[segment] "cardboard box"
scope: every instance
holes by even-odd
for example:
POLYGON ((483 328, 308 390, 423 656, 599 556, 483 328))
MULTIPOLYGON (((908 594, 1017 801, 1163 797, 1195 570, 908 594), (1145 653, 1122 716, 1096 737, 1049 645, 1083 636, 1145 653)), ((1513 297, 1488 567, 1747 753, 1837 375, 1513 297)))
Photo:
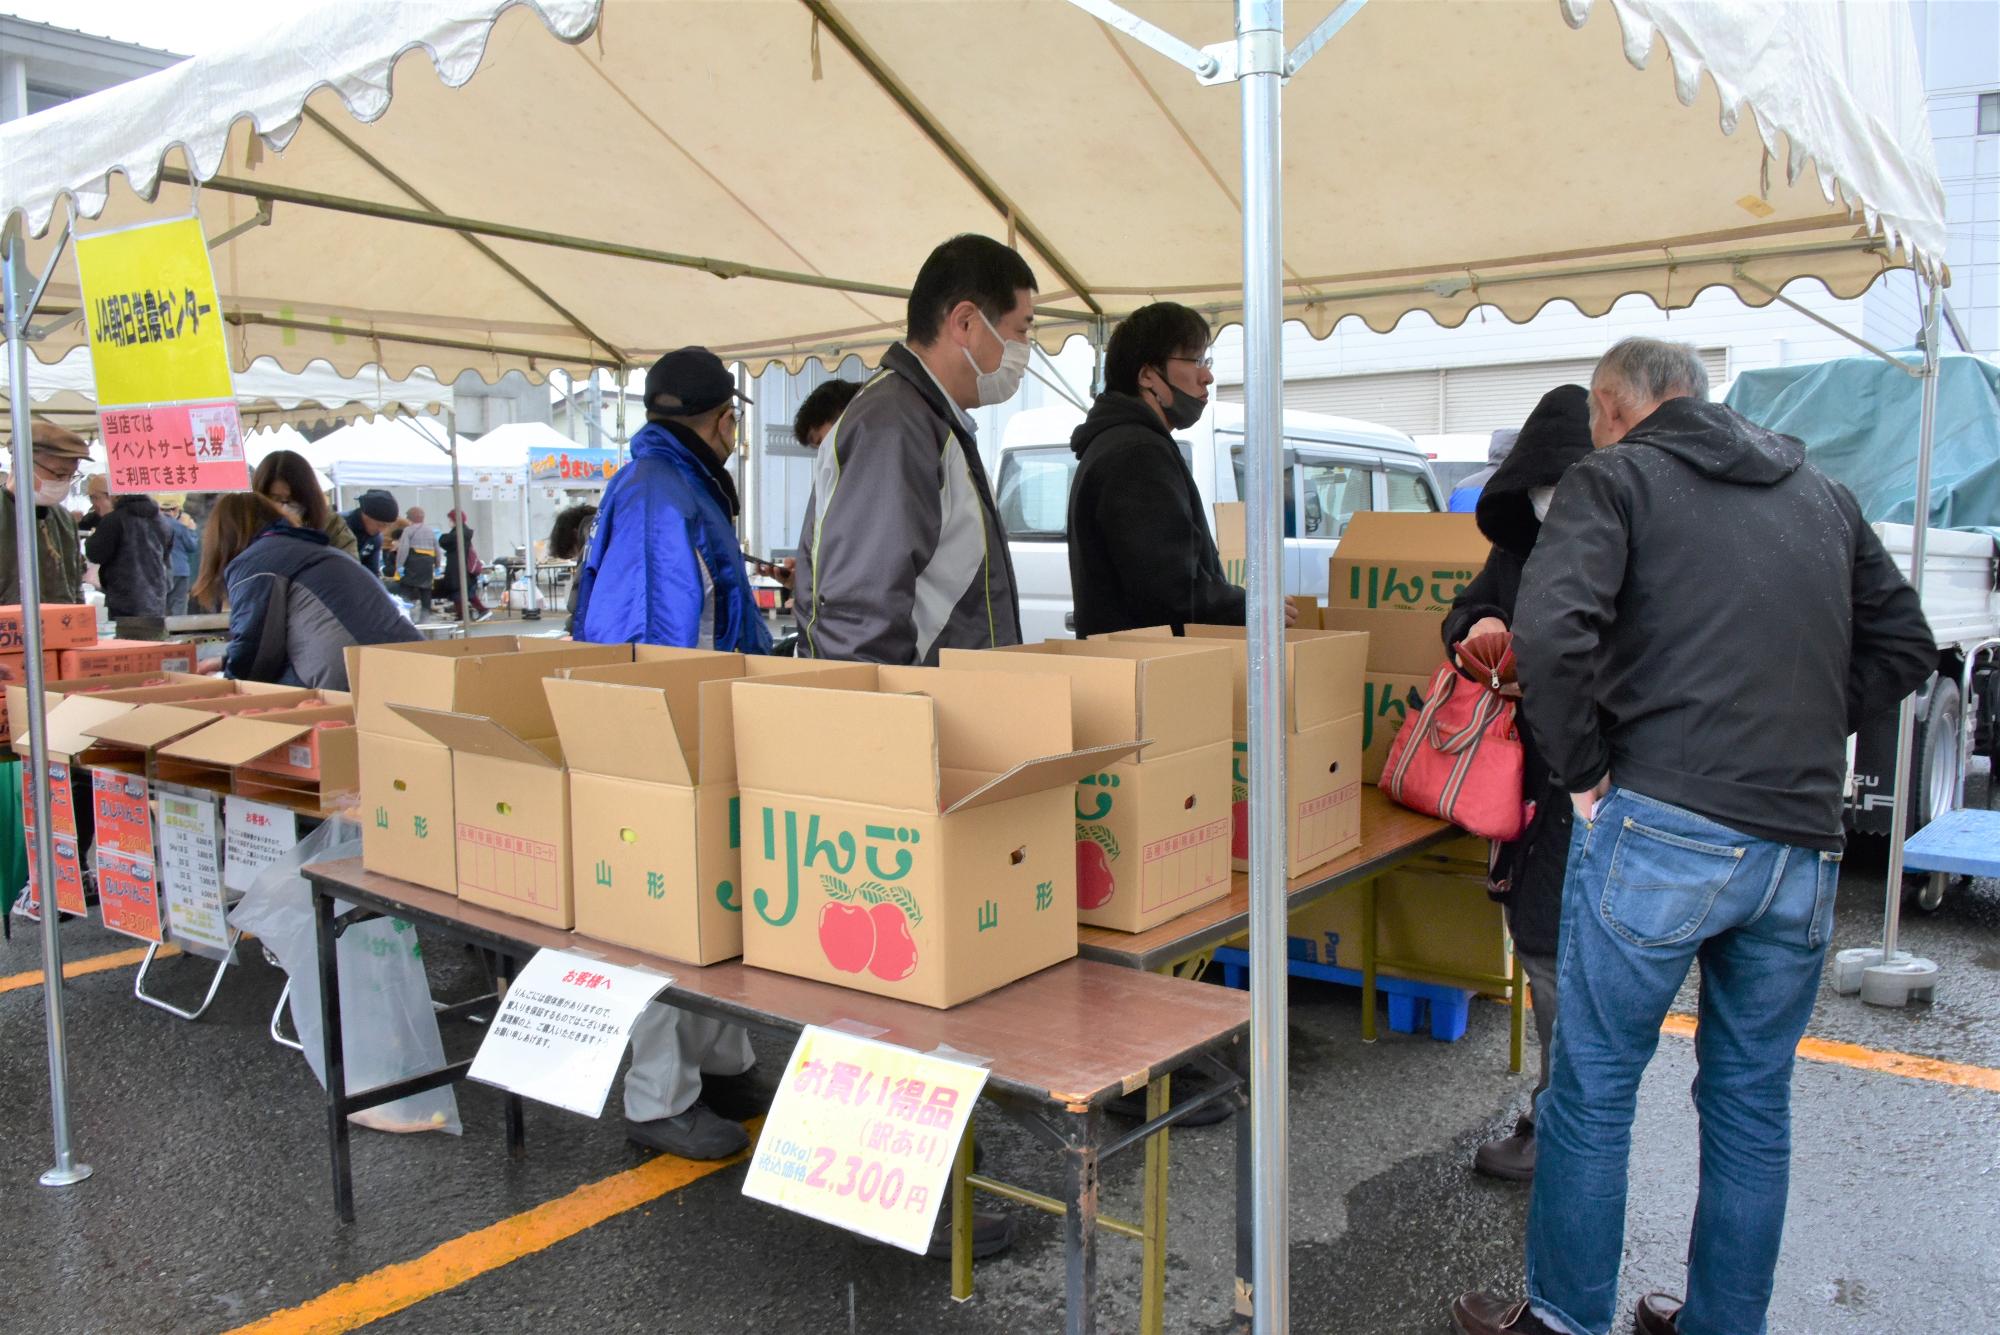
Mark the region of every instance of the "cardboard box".
MULTIPOLYGON (((40 609, 43 652, 93 645, 98 641, 96 611, 89 605, 43 603, 40 609)), ((21 604, 0 606, 0 653, 20 654, 25 652, 25 626, 21 604)))
POLYGON ((318 703, 313 690, 246 682, 218 681, 223 691, 196 696, 183 691, 174 699, 174 686, 96 696, 100 702, 125 704, 131 707, 83 729, 111 751, 104 754, 103 767, 143 775, 154 781, 178 783, 220 793, 231 792, 230 772, 205 764, 185 764, 164 753, 170 745, 225 718, 318 703))
POLYGON ((1219 502, 1214 505, 1214 535, 1226 578, 1231 584, 1247 588, 1247 552, 1246 505, 1241 502, 1219 502))
POLYGON ((148 641, 112 639, 99 641, 93 646, 61 650, 59 657, 62 677, 68 679, 158 671, 193 672, 196 666, 196 651, 193 644, 183 641, 148 641))
POLYGON ((491 717, 397 705, 396 712, 446 749, 450 757, 454 891, 464 901, 567 930, 574 924, 573 886, 569 853, 569 778, 559 741, 555 737, 526 739, 491 717))
POLYGON ((777 675, 810 678, 817 686, 875 688, 874 665, 686 651, 619 666, 569 670, 542 683, 570 773, 570 837, 575 929, 580 934, 699 965, 742 954, 741 826, 730 686, 736 681, 777 675))
POLYGON ((1297 610, 1297 616, 1291 628, 1304 630, 1309 629, 1315 630, 1324 628, 1321 604, 1314 598, 1307 596, 1289 596, 1288 601, 1297 610))
POLYGON ((1444 660, 1442 637, 1443 614, 1372 611, 1327 607, 1321 612, 1324 629, 1364 633, 1369 635, 1368 667, 1371 672, 1428 678, 1444 660))
MULTIPOLYGON (((24 685, 26 678, 26 658, 24 654, 0 654, 0 687, 24 685)), ((0 742, 6 742, 11 736, 11 728, 4 690, 0 690, 0 742)), ((54 652, 44 653, 44 683, 55 681, 58 676, 58 654, 54 652)))
MULTIPOLYGON (((232 684, 224 680, 185 674, 160 673, 130 675, 53 684, 44 693, 50 755, 59 755, 83 763, 144 773, 143 756, 136 759, 125 749, 103 743, 84 729, 125 715, 144 703, 165 700, 174 701, 228 695, 232 684)), ((27 692, 24 686, 10 684, 6 689, 9 717, 24 718, 27 707, 27 692)), ((32 741, 25 731, 11 740, 17 755, 28 756, 32 741)))
POLYGON ((1423 676, 1377 673, 1371 670, 1363 680, 1363 782, 1377 784, 1386 762, 1389 750, 1410 712, 1409 700, 1412 690, 1421 698, 1427 691, 1430 679, 1428 675, 1423 676))
MULTIPOLYGON (((1411 962, 1417 967, 1388 970, 1392 975, 1464 987, 1445 973, 1508 976, 1512 970, 1512 949, 1502 906, 1485 895, 1485 843, 1470 839, 1450 844, 1422 861, 1423 870, 1392 871, 1377 880, 1377 948, 1381 957, 1411 962)), ((1361 894, 1358 886, 1341 890, 1291 914, 1289 935, 1311 942, 1315 961, 1360 971, 1361 894)))
POLYGON ((1441 616, 1482 567, 1491 547, 1471 514, 1366 512, 1355 515, 1330 559, 1327 607, 1441 616))
POLYGON ((160 748, 154 765, 160 780, 207 788, 226 787, 227 791, 313 815, 329 814, 341 796, 357 791, 359 782, 358 737, 350 704, 303 703, 297 708, 227 715, 160 748))
POLYGON ((1074 799, 1079 921, 1127 932, 1143 931, 1227 895, 1230 888, 1232 723, 1227 704, 1232 658, 1223 645, 1191 641, 1095 639, 1048 642, 993 651, 943 651, 939 666, 952 670, 1000 670, 1063 675, 1071 682, 1073 739, 1086 747, 1143 739, 1145 750, 1080 779, 1074 799))
POLYGON ((458 885, 451 751, 398 711, 401 706, 487 718, 517 739, 554 742, 555 730, 541 682, 564 668, 629 663, 633 653, 630 645, 584 645, 565 641, 490 637, 349 649, 347 659, 359 739, 364 864, 367 869, 452 894, 458 885))
POLYGON ((882 667, 876 691, 823 689, 779 679, 732 684, 742 817, 745 963, 936 1007, 952 1006, 1075 955, 1076 925, 1073 786, 1136 751, 1136 744, 1072 750, 1069 681, 1044 673, 882 667))
MULTIPOLYGON (((1363 723, 1359 706, 1369 650, 1368 637, 1346 632, 1293 629, 1285 633, 1288 828, 1291 832, 1287 876, 1296 877, 1358 846, 1363 723)), ((1237 869, 1248 868, 1248 652, 1243 627, 1188 626, 1185 641, 1229 643, 1233 648, 1234 742, 1232 856, 1237 869)), ((1117 633, 1111 639, 1171 637, 1168 627, 1117 633)))

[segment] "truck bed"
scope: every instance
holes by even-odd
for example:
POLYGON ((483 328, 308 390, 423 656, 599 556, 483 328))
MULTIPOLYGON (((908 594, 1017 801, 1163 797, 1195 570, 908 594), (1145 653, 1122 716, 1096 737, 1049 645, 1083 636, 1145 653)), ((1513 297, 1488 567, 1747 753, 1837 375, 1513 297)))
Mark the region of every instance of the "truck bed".
MULTIPOLYGON (((2000 544, 1985 534, 1933 528, 1928 531, 1922 599, 1924 611, 1941 651, 1954 646, 1966 646, 2000 635, 2000 564, 2000 544)), ((1914 529, 1909 525, 1878 523, 1872 526, 1906 578, 1910 572, 1914 529)))

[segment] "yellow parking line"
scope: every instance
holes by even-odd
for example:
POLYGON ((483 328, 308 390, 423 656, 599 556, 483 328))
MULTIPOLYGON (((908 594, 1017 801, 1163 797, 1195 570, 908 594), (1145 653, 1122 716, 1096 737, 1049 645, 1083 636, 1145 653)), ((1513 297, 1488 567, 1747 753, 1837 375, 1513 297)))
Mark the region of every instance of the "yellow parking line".
MULTIPOLYGON (((1810 1061, 2000 1093, 2000 1070, 1946 1061, 1893 1051, 1873 1049, 1860 1045, 1808 1037, 1798 1045, 1797 1055, 1810 1061)), ((1696 1016, 1671 1013, 1662 1027, 1662 1033, 1682 1037, 1693 1037, 1696 1027, 1696 1016)))
MULTIPOLYGON (((137 964, 143 960, 146 951, 144 947, 87 958, 63 965, 63 976, 65 980, 103 971, 137 964)), ((41 969, 0 977, 0 994, 42 985, 45 979, 41 969)), ((158 958, 166 958, 180 954, 178 947, 166 945, 160 948, 158 958)))
MULTIPOLYGON (((575 1189, 566 1195, 442 1244, 418 1258, 381 1268, 299 1305, 236 1328, 226 1335, 338 1335, 376 1321, 587 1230, 611 1218, 744 1160, 748 1150, 730 1159, 700 1163, 663 1154, 636 1167, 575 1189)), ((746 1124, 754 1132, 762 1119, 746 1124)))

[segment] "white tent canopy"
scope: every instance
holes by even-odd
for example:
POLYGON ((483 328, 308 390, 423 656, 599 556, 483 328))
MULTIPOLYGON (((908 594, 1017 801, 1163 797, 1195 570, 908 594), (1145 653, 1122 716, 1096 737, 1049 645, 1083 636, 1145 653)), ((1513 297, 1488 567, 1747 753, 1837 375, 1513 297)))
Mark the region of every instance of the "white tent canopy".
MULTIPOLYGON (((434 419, 409 418, 353 423, 309 443, 294 445, 323 473, 344 490, 362 487, 450 487, 453 474, 447 444, 451 439, 443 423, 434 419)), ((502 426, 475 439, 458 438, 460 476, 464 485, 520 485, 524 478, 529 451, 535 448, 575 448, 572 442, 547 424, 527 423, 502 426)))
MULTIPOLYGON (((284 425, 308 425, 327 420, 409 412, 440 413, 453 407, 453 389, 422 370, 400 379, 388 377, 379 366, 362 367, 355 375, 342 375, 320 360, 295 373, 283 370, 274 359, 264 358, 234 374, 236 395, 245 431, 284 425)), ((35 416, 60 423, 86 434, 94 434, 97 399, 89 352, 80 346, 55 364, 30 367, 29 398, 35 416)), ((0 358, 0 412, 11 399, 11 368, 0 358)))
MULTIPOLYGON (((960 229, 1016 236, 1041 277, 1048 344, 1163 295, 1240 319, 1241 153, 1235 97, 1208 87, 1077 5, 1017 0, 596 1, 405 3, 314 7, 236 45, 0 129, 0 205, 43 233, 69 197, 93 229, 186 210, 191 164, 210 235, 275 211, 217 253, 234 357, 458 373, 643 364, 664 349, 696 341, 752 363, 853 349, 872 359, 902 326, 902 291, 928 246, 960 229), (565 188, 581 130, 620 145, 618 182, 585 195, 565 188)), ((1519 320, 1559 297, 1594 315, 1628 292, 1677 308, 1718 282, 1761 305, 1768 289, 1809 273, 1849 297, 1893 263, 1941 264, 1946 230, 1908 17, 1901 4, 1691 4, 1661 0, 1560 0, 1560 4, 1369 3, 1285 91, 1283 285, 1287 313, 1322 333, 1349 313, 1382 330, 1417 308, 1454 325, 1484 302, 1519 320)), ((1142 0, 1131 8, 1197 46, 1231 37, 1227 0, 1142 0)), ((73 309, 78 296, 66 263, 49 286, 46 310, 73 309)), ((35 349, 48 358, 82 338, 74 324, 35 349)), ((1294 0, 1289 44, 1322 14, 1294 0)))

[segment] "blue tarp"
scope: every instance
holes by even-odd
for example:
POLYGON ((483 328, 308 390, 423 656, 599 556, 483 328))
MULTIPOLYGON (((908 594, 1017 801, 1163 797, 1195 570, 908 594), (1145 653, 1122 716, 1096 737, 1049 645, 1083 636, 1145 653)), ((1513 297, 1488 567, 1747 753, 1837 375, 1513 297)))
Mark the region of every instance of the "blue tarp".
MULTIPOLYGON (((1913 522, 1922 382, 1873 356, 1743 372, 1728 393, 1727 404, 1758 424, 1804 441, 1810 462, 1854 492, 1869 522, 1913 522)), ((2000 365, 1960 353, 1942 358, 1933 449, 1931 527, 1988 530, 2000 537, 2000 365)), ((1899 353, 1912 367, 1922 364, 1919 353, 1899 353)))

